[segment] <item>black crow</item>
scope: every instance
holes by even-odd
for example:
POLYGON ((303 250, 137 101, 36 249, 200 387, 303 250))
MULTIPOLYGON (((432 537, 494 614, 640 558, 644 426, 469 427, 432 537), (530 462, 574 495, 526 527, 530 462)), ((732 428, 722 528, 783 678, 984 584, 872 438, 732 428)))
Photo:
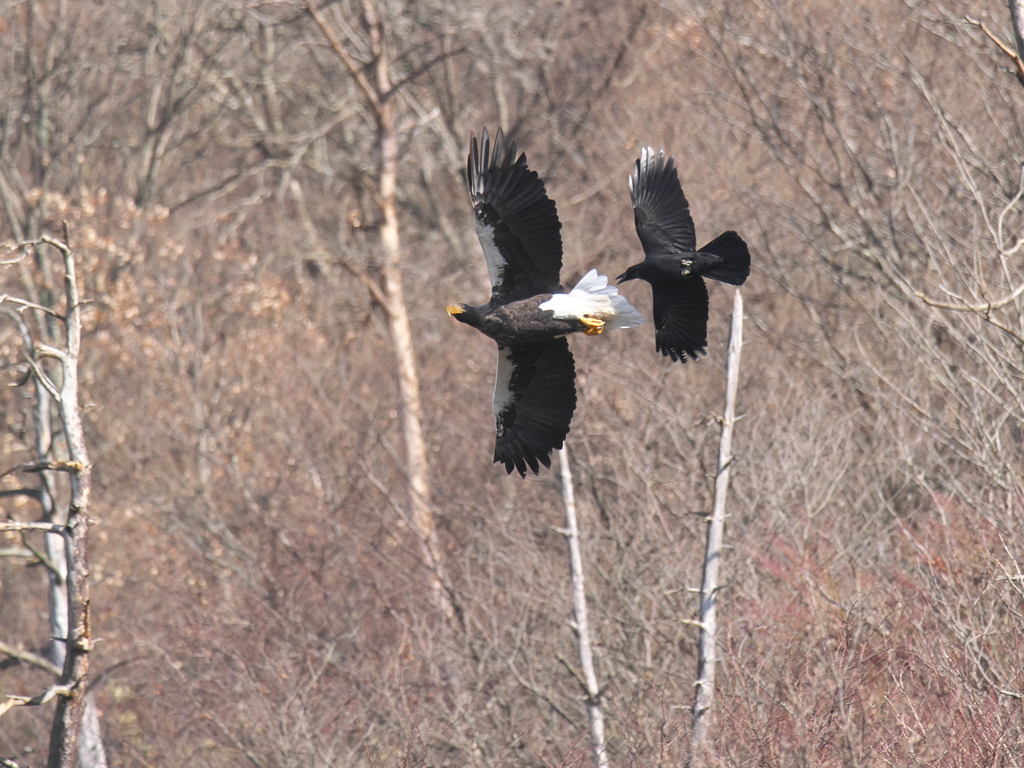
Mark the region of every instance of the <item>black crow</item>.
POLYGON ((750 258, 748 247, 736 232, 728 230, 699 250, 695 250, 696 242, 694 226, 672 157, 665 158, 664 150, 643 149, 629 180, 636 229, 645 254, 645 260, 629 268, 618 277, 618 282, 639 278, 652 285, 656 348, 662 354, 683 362, 705 353, 707 341, 708 293, 703 277, 741 286, 749 274, 750 258))

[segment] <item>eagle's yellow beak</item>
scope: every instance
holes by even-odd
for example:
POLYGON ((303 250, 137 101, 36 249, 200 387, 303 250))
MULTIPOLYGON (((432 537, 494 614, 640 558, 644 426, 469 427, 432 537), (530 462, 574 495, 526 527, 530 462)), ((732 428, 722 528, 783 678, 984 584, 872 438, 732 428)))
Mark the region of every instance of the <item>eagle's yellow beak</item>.
POLYGON ((451 316, 461 314, 465 311, 461 306, 457 305, 448 305, 446 308, 446 312, 451 316))

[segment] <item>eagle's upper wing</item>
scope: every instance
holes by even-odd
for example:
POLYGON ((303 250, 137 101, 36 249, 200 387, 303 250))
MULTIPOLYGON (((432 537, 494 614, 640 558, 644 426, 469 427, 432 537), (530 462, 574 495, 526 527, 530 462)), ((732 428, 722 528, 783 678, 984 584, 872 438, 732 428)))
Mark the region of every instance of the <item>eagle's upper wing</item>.
POLYGON ((703 278, 696 276, 684 280, 653 283, 653 310, 656 332, 656 349, 673 360, 687 361, 687 357, 697 359, 698 354, 704 354, 707 343, 707 326, 709 311, 709 298, 707 288, 703 278))
POLYGON ((528 468, 537 474, 540 464, 550 468, 550 452, 556 448, 561 448, 568 433, 576 402, 574 361, 566 339, 562 337, 549 342, 539 342, 499 346, 497 371, 493 402, 496 425, 496 437, 494 461, 503 463, 509 475, 515 469, 524 477, 528 468))
POLYGON ((495 138, 492 151, 490 138, 485 128, 479 145, 473 135, 467 166, 467 180, 475 214, 477 233, 483 248, 492 285, 493 297, 504 303, 543 293, 560 292, 559 277, 562 260, 561 226, 555 204, 546 194, 545 185, 536 172, 528 169, 525 153, 516 157, 516 143, 506 141, 500 128, 495 138))
POLYGON ((666 160, 663 149, 656 154, 652 148, 644 147, 629 180, 636 229, 646 255, 654 253, 677 253, 696 250, 695 227, 671 156, 666 160))

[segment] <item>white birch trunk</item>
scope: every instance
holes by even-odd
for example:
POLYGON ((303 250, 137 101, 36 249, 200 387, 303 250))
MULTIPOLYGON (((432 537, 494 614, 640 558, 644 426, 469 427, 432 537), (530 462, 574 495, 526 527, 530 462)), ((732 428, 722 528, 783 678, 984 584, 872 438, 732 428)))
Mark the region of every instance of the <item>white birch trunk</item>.
MULTIPOLYGON (((45 537, 48 581, 50 638, 46 653, 47 658, 59 667, 63 667, 65 659, 65 644, 68 632, 67 558, 64 537, 60 534, 47 533, 45 537)), ((37 377, 34 381, 35 398, 34 419, 36 451, 37 460, 43 465, 52 459, 52 425, 51 421, 52 399, 50 394, 37 377)), ((67 522, 67 511, 58 509, 54 502, 54 482, 56 473, 46 470, 39 473, 39 499, 43 521, 64 526, 67 522)), ((25 325, 23 332, 27 342, 31 347, 33 343, 25 325)))
POLYGON ((735 294, 727 361, 727 381, 725 411, 723 417, 712 515, 708 522, 706 549, 700 608, 700 637, 698 655, 698 666, 691 737, 690 765, 702 765, 710 723, 715 681, 717 614, 717 594, 726 509, 726 502, 732 457, 731 446, 742 344, 743 305, 741 292, 736 289, 735 294))
MULTIPOLYGON (((387 311, 398 370, 402 425, 406 454, 406 468, 410 498, 410 515, 421 543, 423 559, 430 572, 429 580, 432 593, 445 615, 450 618, 453 614, 453 608, 444 587, 442 557, 431 506, 428 455, 422 429, 422 416, 418 369, 404 294, 404 286, 401 268, 402 256, 396 198, 399 145, 393 114, 389 65, 382 33, 379 30, 373 45, 377 56, 376 75, 378 93, 384 96, 378 103, 379 144, 381 155, 379 182, 379 203, 383 218, 380 230, 380 240, 383 252, 382 274, 388 303, 387 311)), ((375 24, 375 9, 367 2, 366 9, 368 20, 375 24)))
POLYGON ((579 655, 582 670, 594 765, 598 768, 606 768, 609 764, 605 743, 603 714, 600 705, 600 691, 594 666, 589 631, 583 566, 575 508, 574 488, 567 450, 564 446, 559 452, 563 498, 566 512, 566 528, 563 532, 568 539, 572 588, 572 598, 579 655))
POLYGON ((107 768, 107 763, 98 710, 94 695, 91 691, 86 693, 81 729, 79 737, 78 756, 80 768, 107 768))
POLYGON ((447 618, 454 616, 454 608, 445 587, 442 553, 437 536, 430 496, 428 453, 423 435, 418 369, 404 294, 402 271, 402 253, 396 199, 399 145, 394 116, 394 93, 384 27, 379 18, 374 0, 363 0, 363 14, 374 62, 371 74, 346 51, 335 31, 322 14, 315 0, 307 0, 306 8, 364 95, 377 120, 380 159, 377 200, 382 216, 379 232, 383 256, 381 270, 383 286, 379 296, 387 313, 398 372, 402 429, 406 452, 406 473, 410 499, 409 515, 421 544, 422 559, 429 572, 428 581, 435 598, 447 618))

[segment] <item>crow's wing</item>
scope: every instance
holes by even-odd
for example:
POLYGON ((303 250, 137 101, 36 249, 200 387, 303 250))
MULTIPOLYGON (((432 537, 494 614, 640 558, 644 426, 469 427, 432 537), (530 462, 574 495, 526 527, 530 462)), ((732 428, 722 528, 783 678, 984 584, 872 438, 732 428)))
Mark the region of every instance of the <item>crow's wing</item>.
POLYGON ((680 360, 685 363, 688 357, 694 359, 705 352, 707 341, 707 326, 709 311, 708 290, 702 277, 694 277, 685 280, 660 282, 653 285, 653 309, 656 333, 656 349, 673 360, 680 360))
POLYGON ((646 255, 694 251, 696 244, 694 224, 671 156, 666 160, 663 149, 655 153, 651 147, 646 147, 642 151, 629 180, 636 229, 646 255))

